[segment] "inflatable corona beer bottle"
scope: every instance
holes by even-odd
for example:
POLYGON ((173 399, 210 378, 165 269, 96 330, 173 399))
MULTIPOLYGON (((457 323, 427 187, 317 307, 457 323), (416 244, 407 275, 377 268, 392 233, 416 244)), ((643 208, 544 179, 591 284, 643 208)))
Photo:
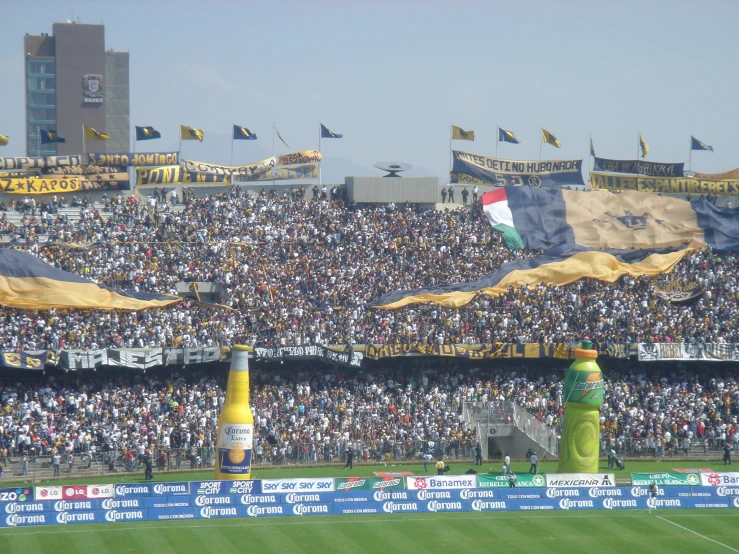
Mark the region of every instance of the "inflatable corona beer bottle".
POLYGON ((249 386, 248 353, 245 346, 235 345, 232 351, 232 360, 229 375, 225 403, 221 411, 218 421, 215 478, 221 480, 237 480, 250 479, 253 432, 253 416, 249 401, 249 386))
POLYGON ((604 399, 603 382, 600 369, 596 361, 598 353, 592 349, 592 341, 584 340, 581 348, 574 350, 575 360, 567 371, 564 384, 563 397, 565 401, 565 408, 559 455, 559 472, 574 473, 598 473, 600 426, 599 409, 604 399))

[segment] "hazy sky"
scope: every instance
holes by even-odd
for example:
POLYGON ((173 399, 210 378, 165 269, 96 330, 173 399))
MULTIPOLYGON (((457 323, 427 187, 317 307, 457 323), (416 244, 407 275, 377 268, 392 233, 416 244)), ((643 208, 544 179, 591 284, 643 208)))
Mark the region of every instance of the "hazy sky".
POLYGON ((0 150, 2 156, 24 155, 23 34, 51 32, 52 22, 73 19, 106 25, 106 47, 130 51, 131 123, 153 126, 162 132, 161 150, 176 144, 179 123, 206 129, 206 140, 220 140, 227 150, 231 123, 243 124, 259 135, 258 144, 238 144, 240 157, 253 161, 272 149, 272 120, 294 150, 316 148, 319 121, 345 138, 324 142, 323 154, 367 166, 381 160, 397 160, 424 167, 443 179, 449 165, 449 128, 451 123, 476 131, 476 142, 454 142, 454 148, 494 156, 497 124, 516 133, 522 145, 501 144, 498 157, 539 159, 540 126, 559 137, 562 149, 544 145, 543 158, 587 158, 590 131, 599 157, 635 158, 638 131, 642 132, 650 147, 649 159, 655 161, 688 161, 690 134, 715 147, 715 153, 694 152, 692 169, 707 172, 727 171, 739 165, 739 2, 484 2, 216 2, 117 2, 47 3, 0 0, 5 5, 0 43, 0 134, 11 135, 10 145, 0 150))

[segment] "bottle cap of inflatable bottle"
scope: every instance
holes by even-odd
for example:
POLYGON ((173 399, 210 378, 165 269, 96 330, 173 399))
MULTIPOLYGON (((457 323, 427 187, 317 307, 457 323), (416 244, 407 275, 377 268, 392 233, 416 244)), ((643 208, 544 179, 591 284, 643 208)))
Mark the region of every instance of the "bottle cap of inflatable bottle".
POLYGON ((598 351, 593 349, 592 341, 586 339, 581 342, 581 348, 574 349, 574 355, 576 359, 588 359, 593 360, 597 359, 598 355, 598 351))

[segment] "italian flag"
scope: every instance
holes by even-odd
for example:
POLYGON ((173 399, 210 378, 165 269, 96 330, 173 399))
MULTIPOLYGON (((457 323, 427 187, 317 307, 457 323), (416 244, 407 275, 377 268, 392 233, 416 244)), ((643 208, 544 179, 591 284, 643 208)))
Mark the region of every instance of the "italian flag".
POLYGON ((481 198, 484 212, 493 228, 502 233, 507 247, 513 249, 523 249, 524 245, 523 240, 515 228, 513 219, 513 215, 509 207, 508 199, 505 188, 499 188, 483 194, 481 198))

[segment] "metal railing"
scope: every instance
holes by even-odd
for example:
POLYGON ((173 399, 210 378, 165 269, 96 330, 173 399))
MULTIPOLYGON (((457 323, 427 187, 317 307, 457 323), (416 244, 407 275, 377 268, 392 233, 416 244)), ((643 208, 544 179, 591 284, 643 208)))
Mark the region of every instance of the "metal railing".
MULTIPOLYGON (((420 440, 351 442, 346 441, 287 443, 272 444, 268 443, 255 444, 252 453, 252 467, 265 467, 295 465, 345 464, 347 448, 351 448, 354 453, 353 464, 372 464, 392 462, 420 462, 426 453, 449 460, 474 460, 476 438, 460 441, 445 439, 433 441, 420 440)), ((58 478, 76 478, 88 476, 144 473, 145 457, 137 452, 117 449, 103 452, 80 451, 60 454, 58 466, 54 464, 54 455, 50 453, 39 454, 32 450, 24 456, 17 452, 9 456, 0 456, 3 468, 0 481, 26 481, 30 482, 58 478)), ((215 463, 215 449, 211 447, 192 447, 175 449, 154 449, 151 455, 153 472, 183 471, 214 468, 215 463)))
POLYGON ((720 459, 723 455, 724 445, 728 442, 734 452, 739 449, 739 443, 716 438, 700 437, 691 438, 689 443, 685 441, 685 437, 672 438, 668 443, 664 444, 654 439, 642 438, 619 438, 601 435, 600 448, 601 457, 606 458, 612 449, 619 457, 630 458, 703 458, 720 459))
POLYGON ((511 401, 492 401, 488 402, 464 402, 463 407, 463 416, 466 421, 477 428, 480 437, 494 433, 499 436, 510 435, 515 427, 546 451, 546 457, 557 457, 559 449, 559 437, 555 429, 551 428, 531 414, 524 408, 511 401))
POLYGON ((524 408, 512 402, 514 417, 514 423, 516 427, 538 444, 542 448, 546 451, 548 456, 557 458, 559 450, 559 437, 555 429, 552 428, 531 414, 524 408))

